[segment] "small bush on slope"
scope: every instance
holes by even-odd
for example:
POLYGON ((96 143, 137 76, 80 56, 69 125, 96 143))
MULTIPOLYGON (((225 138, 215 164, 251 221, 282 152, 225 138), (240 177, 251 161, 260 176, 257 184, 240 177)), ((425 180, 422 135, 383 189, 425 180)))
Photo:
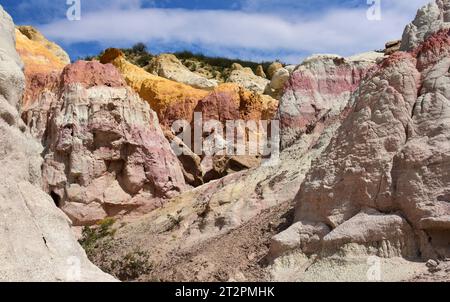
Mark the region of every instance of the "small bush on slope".
POLYGON ((85 250, 89 258, 98 246, 100 240, 109 237, 113 237, 115 233, 115 229, 112 228, 115 222, 114 218, 107 218, 97 223, 97 225, 93 227, 84 227, 82 233, 82 238, 78 241, 85 250))
POLYGON ((79 241, 83 248, 84 248, 89 259, 101 269, 122 281, 135 281, 140 277, 149 274, 152 270, 153 265, 149 259, 150 257, 148 253, 135 248, 129 252, 118 257, 112 253, 114 241, 114 236, 116 232, 114 225, 116 221, 112 218, 106 218, 93 227, 84 227, 82 233, 82 237, 79 241))
POLYGON ((182 51, 180 52, 175 52, 174 55, 182 61, 187 60, 195 60, 210 65, 214 67, 218 67, 224 69, 231 68, 233 63, 237 63, 245 67, 250 67, 255 73, 258 66, 262 65, 265 72, 267 72, 268 67, 270 66, 271 62, 263 62, 259 63, 251 61, 242 60, 236 59, 232 59, 221 57, 212 57, 206 56, 202 54, 196 54, 189 51, 182 51))

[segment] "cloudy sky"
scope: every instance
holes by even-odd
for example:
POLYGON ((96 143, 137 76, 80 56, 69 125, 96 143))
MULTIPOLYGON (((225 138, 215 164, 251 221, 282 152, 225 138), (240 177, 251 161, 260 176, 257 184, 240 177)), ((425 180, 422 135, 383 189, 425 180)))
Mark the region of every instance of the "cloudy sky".
POLYGON ((0 0, 0 4, 12 15, 16 23, 22 25, 34 25, 49 38, 62 45, 69 53, 73 59, 95 54, 107 47, 128 47, 137 42, 145 42, 152 53, 188 50, 214 56, 222 56, 260 61, 279 59, 287 63, 298 63, 305 57, 313 53, 335 53, 343 55, 350 55, 370 50, 382 49, 386 41, 400 38, 405 25, 413 19, 418 8, 431 0, 19 0, 0 0), (67 2, 81 1, 80 21, 70 21, 67 17, 67 10, 71 7, 67 2))

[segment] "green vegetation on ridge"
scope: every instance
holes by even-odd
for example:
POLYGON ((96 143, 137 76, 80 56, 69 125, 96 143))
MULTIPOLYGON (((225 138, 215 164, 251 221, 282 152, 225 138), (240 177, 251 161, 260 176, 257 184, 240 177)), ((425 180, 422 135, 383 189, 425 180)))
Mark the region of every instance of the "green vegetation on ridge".
MULTIPOLYGON (((230 69, 234 63, 237 63, 244 67, 251 68, 255 73, 258 66, 261 65, 265 73, 272 62, 257 62, 245 60, 225 58, 226 57, 213 57, 204 55, 200 53, 194 53, 190 51, 179 51, 179 52, 172 53, 188 68, 192 71, 198 71, 195 69, 199 67, 209 70, 212 74, 217 73, 224 75, 226 75, 228 70, 230 69)), ((136 65, 144 68, 156 55, 150 53, 144 43, 137 43, 130 48, 124 48, 120 50, 125 54, 128 61, 136 65)), ((95 56, 89 56, 82 59, 88 61, 98 59, 101 55, 95 56)))

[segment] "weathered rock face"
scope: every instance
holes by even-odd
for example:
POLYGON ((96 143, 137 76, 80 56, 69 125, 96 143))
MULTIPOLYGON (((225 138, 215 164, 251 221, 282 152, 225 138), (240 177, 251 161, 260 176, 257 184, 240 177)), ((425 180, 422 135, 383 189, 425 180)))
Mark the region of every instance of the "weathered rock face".
MULTIPOLYGON (((182 119, 192 122, 194 110, 199 104, 199 102, 210 103, 212 99, 217 100, 219 97, 224 105, 229 104, 240 104, 240 107, 235 108, 242 110, 236 115, 255 116, 273 117, 278 102, 270 97, 254 93, 250 90, 241 88, 235 83, 229 83, 223 84, 216 88, 211 92, 193 88, 189 86, 172 81, 150 74, 144 70, 127 62, 119 50, 111 49, 105 52, 101 59, 101 63, 111 63, 116 66, 126 80, 127 84, 140 94, 158 114, 162 125, 166 127, 170 127, 174 121, 182 119)), ((225 117, 222 118, 220 113, 213 117, 221 121, 226 121, 225 117)), ((246 70, 237 68, 235 71, 246 70)))
POLYGON ((90 225, 108 216, 126 215, 133 211, 149 211, 162 205, 165 199, 177 195, 186 188, 181 168, 160 127, 156 115, 126 84, 122 77, 111 64, 104 65, 97 62, 88 62, 80 61, 66 67, 61 74, 56 90, 52 91, 44 90, 33 107, 24 114, 27 122, 38 136, 42 135, 41 139, 46 147, 44 155, 43 175, 45 180, 44 186, 60 207, 72 220, 75 225, 90 225))
POLYGON ((263 78, 267 78, 266 73, 265 75, 264 69, 262 65, 258 65, 256 70, 255 75, 256 75, 263 78))
MULTIPOLYGON (((107 250, 113 254, 122 255, 137 245, 150 253, 152 262, 158 263, 156 270, 170 280, 228 280, 236 278, 240 280, 249 280, 239 272, 246 269, 244 264, 235 266, 224 264, 224 260, 218 260, 215 255, 200 251, 211 245, 217 245, 220 253, 235 253, 233 244, 221 243, 224 238, 233 232, 240 233, 239 229, 245 229, 272 207, 284 206, 288 208, 295 196, 313 160, 319 156, 328 145, 334 133, 348 112, 343 111, 341 115, 326 117, 320 121, 323 127, 313 127, 313 131, 305 134, 282 152, 279 158, 273 156, 273 161, 247 171, 242 171, 211 182, 173 198, 165 207, 158 209, 118 230, 116 234, 117 238, 126 238, 130 246, 125 246, 119 242, 107 250), (186 274, 199 265, 203 268, 197 274, 186 274), (157 246, 145 243, 159 241, 157 246), (142 227, 149 231, 142 235, 142 227), (189 255, 187 258, 180 255, 189 255)), ((198 108, 203 114, 204 119, 212 118, 222 120, 222 117, 233 119, 246 117, 242 114, 241 102, 244 89, 237 86, 233 103, 229 101, 229 96, 217 92, 211 94, 198 104, 198 108)), ((263 249, 256 255, 244 255, 245 259, 260 259, 266 255, 263 249)), ((277 228, 271 221, 263 221, 264 231, 277 228)), ((250 238, 246 237, 243 249, 249 244, 251 249, 250 238)), ((254 110, 249 110, 249 115, 261 119, 261 115, 254 116, 254 110)), ((215 165, 211 160, 210 165, 215 165)), ((216 170, 223 169, 219 166, 216 170)))
MULTIPOLYGON (((225 126, 227 121, 235 121, 239 120, 246 121, 270 121, 274 118, 278 105, 278 101, 268 96, 251 92, 233 83, 227 83, 221 85, 205 98, 201 100, 195 108, 195 112, 201 113, 203 123, 213 120, 221 122, 225 126)), ((259 166, 261 160, 261 156, 247 155, 240 155, 236 156, 202 156, 203 181, 206 182, 223 177, 230 174, 251 168, 259 166)))
POLYGON ((202 160, 200 156, 195 153, 187 146, 183 140, 177 137, 172 131, 168 130, 164 130, 165 136, 172 146, 176 146, 176 150, 180 150, 180 155, 178 155, 178 159, 180 162, 184 177, 187 184, 197 187, 204 183, 204 175, 205 173, 201 163, 202 160))
POLYGON ((316 55, 306 59, 293 73, 287 83, 282 97, 280 103, 278 114, 280 121, 282 130, 281 141, 282 149, 290 145, 300 136, 313 130, 313 127, 320 126, 317 122, 327 116, 334 116, 339 115, 349 102, 352 93, 358 86, 361 81, 372 67, 375 66, 376 59, 382 57, 384 54, 373 53, 369 53, 353 57, 345 58, 333 55, 316 55))
POLYGON ((71 63, 69 55, 58 45, 56 43, 49 41, 35 28, 31 26, 18 26, 17 28, 20 33, 27 37, 31 41, 37 42, 42 45, 58 58, 65 66, 71 63))
POLYGON ((390 41, 385 44, 385 49, 384 51, 385 55, 390 55, 400 50, 402 40, 397 40, 395 41, 390 41))
MULTIPOLYGON (((279 223, 263 216, 272 211, 277 212, 277 208, 289 209, 300 185, 311 166, 311 162, 321 154, 328 144, 340 122, 340 118, 325 120, 324 131, 311 131, 281 153, 279 158, 274 156, 273 161, 247 171, 242 171, 211 182, 180 195, 173 199, 163 207, 117 230, 115 244, 109 247, 107 252, 120 257, 137 246, 149 252, 151 261, 157 264, 154 271, 155 276, 149 276, 149 281, 153 278, 175 281, 188 280, 192 281, 267 280, 265 276, 252 277, 250 272, 266 254, 270 236, 266 239, 259 237, 253 223, 258 220, 263 234, 275 233, 279 223), (253 246, 260 239, 261 246, 253 246), (159 241, 157 245, 147 243, 159 241), (144 235, 142 229, 149 230, 144 235), (213 246, 217 252, 211 252, 213 246), (193 270, 199 273, 192 274, 193 270)), ((290 213, 278 212, 284 219, 288 219, 290 213)))
POLYGON ((284 67, 289 73, 291 76, 297 67, 297 65, 288 65, 284 67))
POLYGON ((431 35, 427 34, 428 39, 412 52, 398 52, 383 61, 376 72, 363 82, 354 96, 354 106, 327 149, 314 163, 296 198, 296 223, 287 232, 274 239, 275 255, 296 249, 308 254, 333 253, 353 245, 352 250, 358 249, 362 253, 384 257, 401 256, 405 257, 444 258, 449 257, 450 215, 449 191, 450 187, 450 101, 448 73, 450 66, 450 41, 449 30, 442 30, 431 35), (301 236, 291 234, 307 234, 301 236))
POLYGON ((288 69, 284 68, 280 68, 273 74, 272 79, 270 83, 266 88, 266 89, 265 93, 273 97, 274 98, 280 100, 284 93, 284 88, 290 77, 293 72, 294 71, 290 72, 288 69))
POLYGON ((186 84, 199 89, 212 90, 219 85, 217 82, 218 81, 210 80, 198 74, 192 72, 177 59, 177 57, 171 54, 162 54, 152 59, 149 64, 145 69, 152 74, 166 78, 177 82, 186 84))
POLYGON ((268 70, 267 75, 268 79, 272 79, 274 74, 280 69, 284 67, 283 66, 280 62, 273 62, 268 68, 268 70))
POLYGON ((252 120, 256 121, 273 119, 276 113, 278 106, 278 101, 268 96, 255 93, 245 89, 237 84, 231 83, 227 83, 221 85, 206 97, 199 101, 195 109, 195 112, 201 112, 204 120, 209 120, 214 119, 223 122, 230 120, 252 120))
POLYGON ((192 72, 210 80, 214 81, 218 83, 224 83, 230 72, 230 68, 225 68, 218 66, 213 66, 209 64, 205 64, 205 63, 199 60, 191 58, 192 59, 181 59, 182 64, 188 68, 192 72))
POLYGON ((450 28, 450 0, 435 0, 419 10, 414 21, 406 26, 403 35, 400 49, 403 51, 409 51, 417 47, 431 35, 441 29, 445 29, 450 28))
MULTIPOLYGON (((247 280, 249 271, 261 264, 264 253, 254 253, 254 235, 260 231, 273 232, 285 226, 275 224, 264 214, 284 203, 286 209, 292 201, 296 202, 294 223, 291 227, 273 238, 270 256, 279 257, 269 269, 274 280, 366 280, 372 255, 382 267, 383 275, 398 281, 412 273, 416 266, 402 258, 449 258, 449 247, 450 127, 448 80, 450 42, 448 30, 428 35, 428 40, 409 53, 397 52, 377 64, 377 60, 382 54, 365 54, 349 58, 326 56, 310 58, 294 71, 286 68, 291 75, 280 116, 288 122, 282 130, 286 141, 278 162, 228 176, 179 195, 160 208, 117 230, 116 241, 105 249, 108 255, 123 256, 138 247, 148 252, 157 272, 169 280, 247 280), (295 135, 290 132, 290 118, 298 123, 292 123, 295 135), (260 229, 254 230, 255 224, 260 218, 260 229), (210 253, 213 245, 219 252, 210 253), (217 255, 227 255, 217 261, 217 255)), ((218 90, 198 100, 194 107, 200 108, 206 118, 242 117, 242 111, 236 107, 242 100, 241 94, 232 102, 218 90)), ((198 169, 199 159, 192 157, 190 163, 198 169)), ((250 117, 257 111, 247 110, 250 117)), ((258 107, 251 103, 248 108, 258 107)))
MULTIPOLYGON (((38 73, 48 73, 54 71, 62 70, 70 61, 62 60, 52 49, 47 47, 47 45, 55 45, 57 44, 52 44, 43 37, 36 31, 32 31, 39 35, 37 40, 36 36, 28 36, 21 31, 21 26, 15 30, 16 40, 16 48, 25 65, 25 71, 26 75, 30 75, 38 73)), ((31 29, 31 27, 27 27, 31 29)))
MULTIPOLYGON (((278 105, 278 101, 268 96, 250 91, 234 83, 226 83, 219 86, 210 92, 198 89, 153 75, 126 61, 120 51, 112 49, 106 51, 101 59, 103 63, 112 62, 120 71, 129 85, 143 97, 157 113, 169 141, 173 141, 174 135, 169 132, 174 121, 185 120, 193 125, 194 112, 202 113, 203 121, 216 120, 224 123, 228 120, 271 120, 275 115, 278 105)), ((242 163, 242 159, 225 159, 225 166, 223 157, 217 158, 218 164, 198 165, 199 156, 182 147, 187 151, 179 159, 183 164, 185 177, 189 184, 196 186, 206 181, 225 175, 232 171, 245 169, 249 166, 257 165, 259 161, 246 159, 246 165, 235 165, 235 169, 229 169, 231 164, 236 164, 236 160, 242 163), (204 175, 210 175, 203 179, 204 175)), ((235 66, 235 71, 243 71, 243 67, 235 66)), ((175 143, 180 146, 180 141, 175 143)))
POLYGON ((275 90, 282 90, 284 87, 285 83, 289 80, 290 74, 288 70, 284 68, 280 68, 280 69, 276 71, 272 77, 271 84, 270 82, 270 87, 275 90))
POLYGON ((265 78, 255 75, 251 69, 252 68, 242 68, 242 65, 241 68, 234 68, 227 80, 228 83, 235 83, 253 92, 257 93, 262 94, 266 91, 266 87, 269 85, 270 81, 265 78))
POLYGON ((27 109, 35 101, 43 87, 47 87, 47 89, 52 90, 57 78, 62 70, 70 61, 67 54, 57 45, 47 40, 33 27, 24 26, 16 28, 15 32, 16 38, 16 49, 25 65, 26 90, 21 105, 22 109, 27 109))
POLYGON ((117 68, 124 78, 129 86, 135 90, 140 96, 150 104, 151 108, 157 112, 161 125, 169 128, 174 121, 181 119, 191 121, 194 109, 197 105, 198 101, 210 94, 207 91, 193 88, 193 87, 150 74, 143 69, 127 62, 120 50, 114 49, 108 49, 101 58, 101 63, 111 63, 117 68))
POLYGON ((0 281, 113 281, 114 279, 101 271, 89 262, 84 252, 72 235, 70 228, 70 222, 64 214, 56 207, 50 196, 44 193, 40 187, 41 183, 41 172, 40 168, 42 161, 40 154, 42 148, 29 134, 18 113, 19 104, 25 85, 25 78, 21 69, 22 63, 15 49, 14 26, 10 16, 0 7, 0 150, 0 173, 5 176, 0 181, 0 208, 2 215, 0 222, 0 281))
MULTIPOLYGON (((134 227, 138 225, 144 225, 152 231, 150 236, 161 242, 161 249, 168 251, 181 248, 178 242, 183 242, 181 249, 190 248, 200 242, 222 235, 231 230, 238 227, 252 219, 266 209, 292 200, 306 173, 310 169, 312 160, 316 158, 325 149, 338 126, 347 112, 336 112, 335 116, 326 116, 321 120, 312 121, 312 123, 321 123, 322 127, 313 127, 311 131, 305 133, 280 155, 279 161, 272 164, 227 176, 221 180, 217 180, 185 193, 175 198, 166 206, 151 213, 122 232, 124 236, 134 237, 134 227), (163 237, 179 238, 176 245, 163 237), (164 230, 164 237, 159 235, 164 230)), ((221 120, 234 119, 260 119, 273 116, 274 105, 264 106, 271 109, 262 115, 262 104, 271 102, 262 100, 250 102, 252 94, 236 85, 233 89, 229 87, 221 91, 222 86, 197 103, 196 110, 203 113, 204 120, 213 119, 221 120), (242 104, 247 104, 248 110, 244 112, 242 104), (230 91, 234 91, 234 96, 230 97, 230 91)), ((237 66, 234 70, 242 70, 237 66)), ((335 73, 330 73, 331 78, 335 73)))

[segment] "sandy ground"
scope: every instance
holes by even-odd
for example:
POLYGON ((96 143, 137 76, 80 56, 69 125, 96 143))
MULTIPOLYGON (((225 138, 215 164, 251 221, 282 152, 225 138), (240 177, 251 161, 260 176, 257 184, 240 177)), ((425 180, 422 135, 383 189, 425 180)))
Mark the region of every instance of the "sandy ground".
POLYGON ((111 273, 111 263, 118 259, 123 259, 132 251, 143 251, 149 256, 148 261, 151 265, 151 270, 127 281, 272 281, 371 281, 446 282, 450 281, 450 262, 441 262, 437 268, 430 268, 423 262, 418 261, 412 262, 400 258, 380 259, 380 274, 372 279, 368 278, 369 264, 366 257, 343 259, 338 257, 317 260, 294 254, 272 263, 266 258, 269 248, 271 237, 285 229, 293 222, 293 203, 285 203, 264 211, 256 217, 238 228, 194 246, 182 247, 182 238, 177 238, 170 232, 156 231, 148 228, 148 224, 132 224, 118 229, 113 239, 108 238, 100 243, 91 260, 99 267, 111 273))
POLYGON ((417 275, 406 281, 415 282, 450 282, 450 259, 447 260, 449 261, 442 262, 435 268, 427 268, 427 271, 417 275))
POLYGON ((113 239, 100 244, 91 260, 100 267, 107 270, 111 259, 121 259, 132 250, 146 251, 150 256, 149 260, 153 267, 149 274, 142 275, 134 281, 267 281, 270 277, 266 271, 267 262, 265 258, 269 249, 270 240, 273 236, 289 226, 293 218, 293 203, 286 203, 264 211, 257 217, 239 227, 221 236, 205 241, 198 245, 188 248, 182 248, 176 243, 183 239, 177 238, 170 239, 171 233, 160 233, 147 229, 143 224, 141 229, 137 224, 132 229, 126 228, 119 229, 113 239))

